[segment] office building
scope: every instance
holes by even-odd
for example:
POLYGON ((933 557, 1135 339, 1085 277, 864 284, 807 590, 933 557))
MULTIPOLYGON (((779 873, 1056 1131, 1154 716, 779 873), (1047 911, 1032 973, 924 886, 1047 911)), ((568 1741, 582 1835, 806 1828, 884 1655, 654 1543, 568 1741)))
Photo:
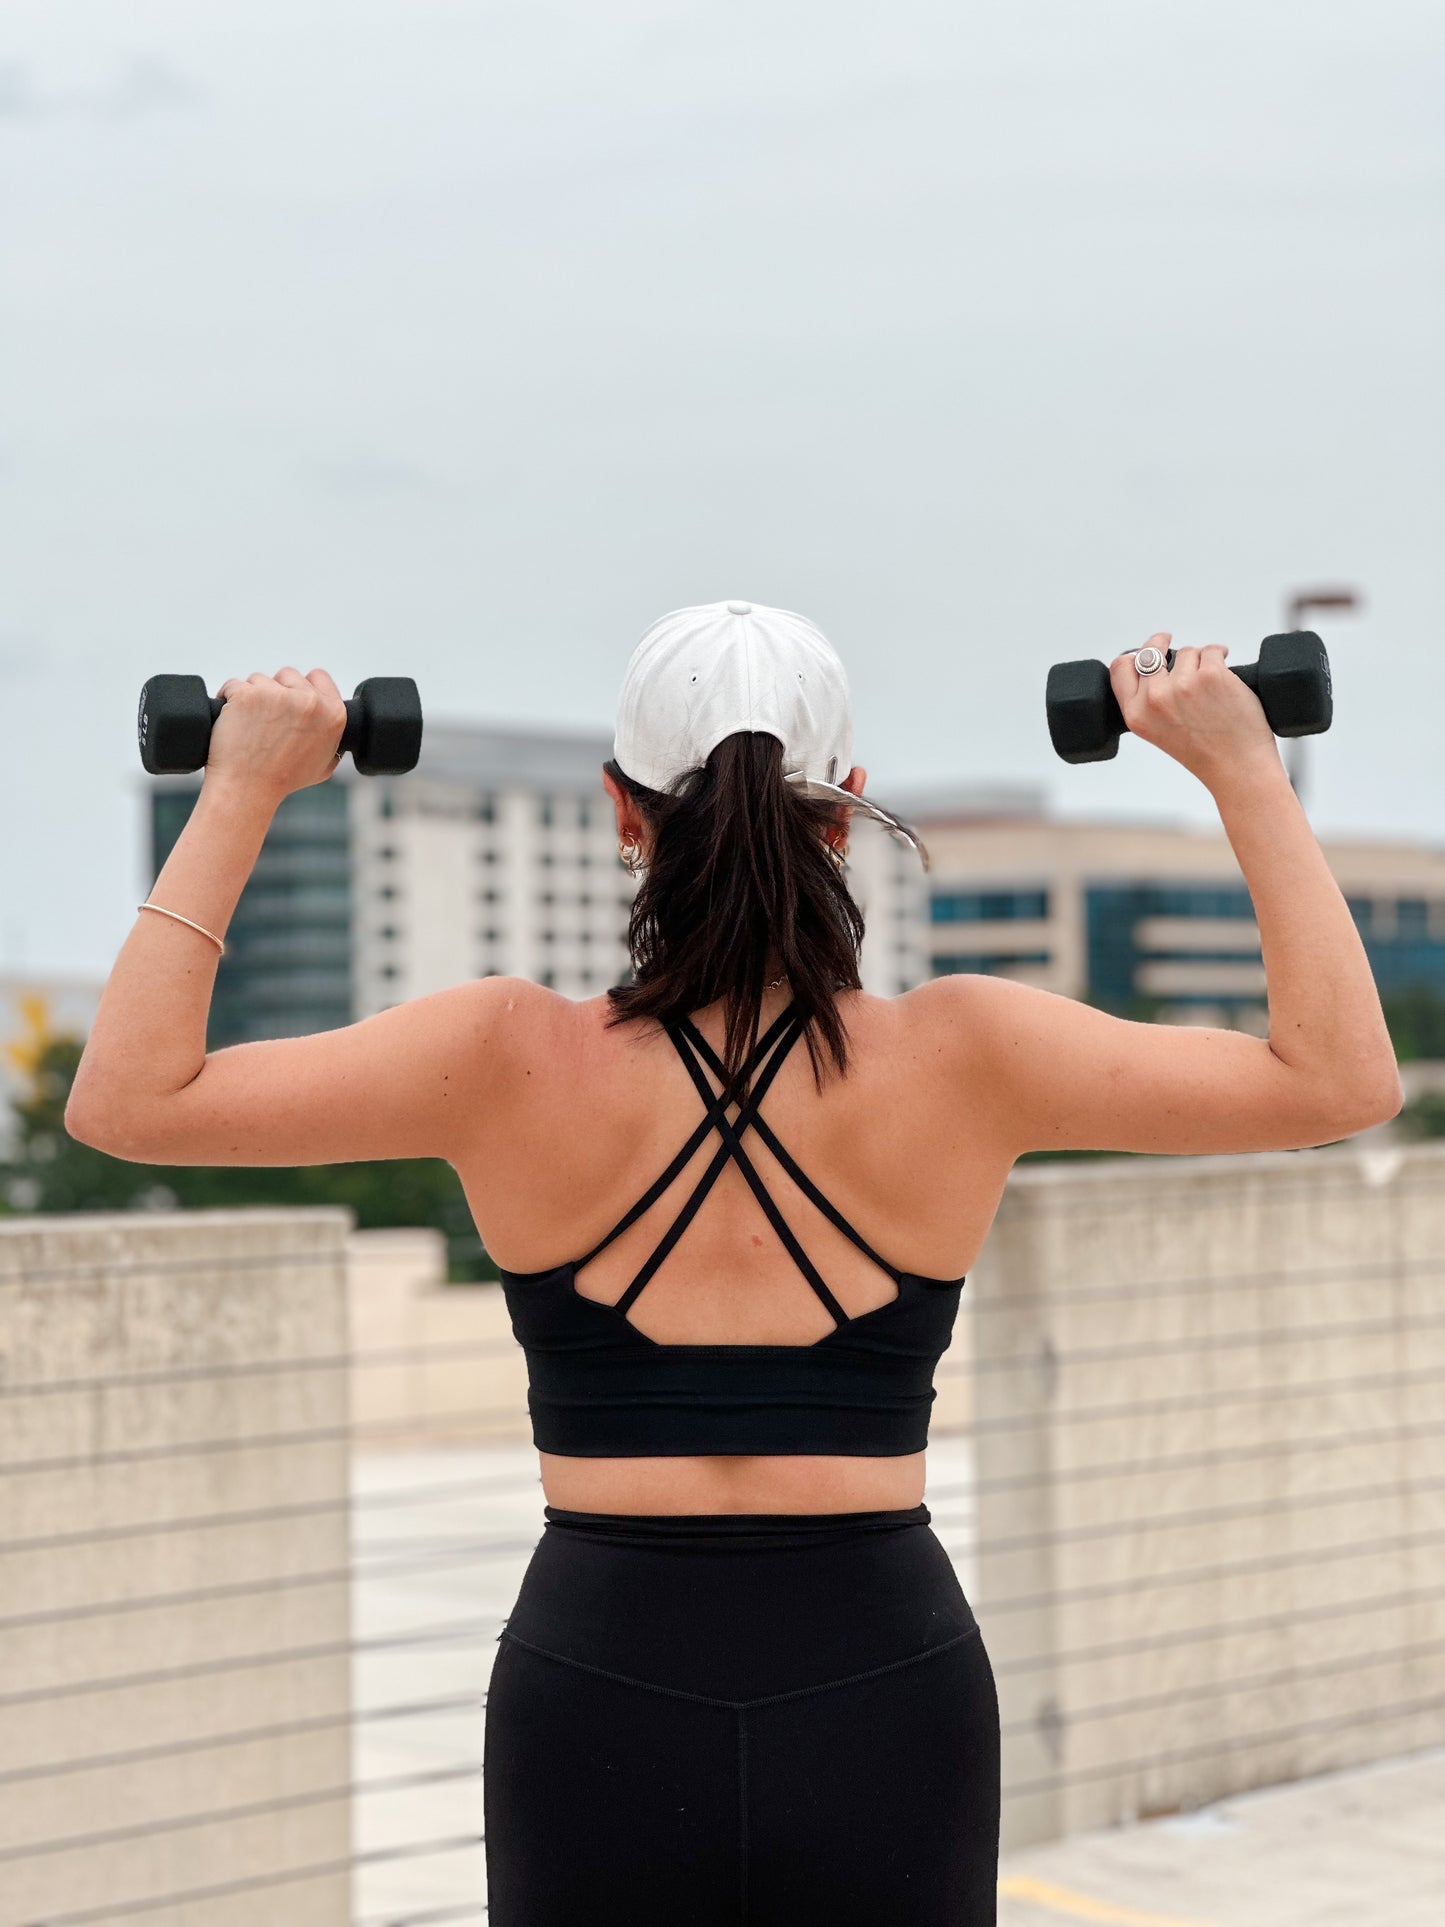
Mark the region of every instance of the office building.
MULTIPOLYGON (((527 977, 577 999, 594 996, 627 978, 627 924, 636 886, 619 861, 614 811, 601 786, 601 765, 612 753, 611 735, 428 723, 419 768, 403 777, 358 778, 347 761, 328 782, 296 793, 283 801, 227 932, 227 952, 219 967, 208 1041, 211 1047, 335 1027, 430 991, 494 973, 527 977)), ((917 859, 882 833, 855 834, 855 887, 870 922, 862 966, 867 987, 890 994, 920 979, 923 904, 917 859)), ((199 781, 194 777, 152 780, 152 858, 159 870, 193 808, 199 781)))
MULTIPOLYGON (((901 805, 923 834, 934 862, 927 883, 923 971, 930 976, 970 970, 1003 974, 1120 1012, 1186 1022, 1235 1025, 1262 1033, 1267 1021, 1264 972, 1254 908, 1223 828, 1059 818, 1046 813, 1041 795, 1019 795, 1015 809, 981 814, 968 797, 941 791, 905 799, 901 805)), ((1382 994, 1420 984, 1445 997, 1445 848, 1381 837, 1321 838, 1327 862, 1349 905, 1382 994)))

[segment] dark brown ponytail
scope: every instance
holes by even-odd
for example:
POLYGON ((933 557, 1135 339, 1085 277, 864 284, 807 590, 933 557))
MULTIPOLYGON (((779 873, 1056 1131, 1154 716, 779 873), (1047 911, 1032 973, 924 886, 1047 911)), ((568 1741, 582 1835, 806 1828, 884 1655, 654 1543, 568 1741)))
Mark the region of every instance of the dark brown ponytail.
POLYGON ((642 788, 610 760, 605 769, 636 800, 650 832, 649 866, 632 908, 629 931, 634 980, 610 991, 614 1023, 645 1017, 678 1020, 722 999, 726 1008, 723 1062, 735 1081, 757 1038, 764 979, 783 972, 800 1015, 816 1083, 821 1087, 824 1053, 840 1073, 847 1069, 847 1032, 834 1000, 836 992, 860 988, 859 955, 865 924, 841 871, 826 849, 823 831, 837 821, 838 803, 806 797, 784 780, 782 744, 770 734, 741 732, 721 741, 702 767, 686 774, 668 793, 642 788))

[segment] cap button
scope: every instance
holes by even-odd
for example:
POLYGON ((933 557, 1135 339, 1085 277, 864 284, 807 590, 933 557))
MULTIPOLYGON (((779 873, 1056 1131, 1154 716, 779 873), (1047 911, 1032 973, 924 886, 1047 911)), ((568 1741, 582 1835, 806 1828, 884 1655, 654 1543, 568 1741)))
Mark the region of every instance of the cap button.
POLYGON ((726 606, 729 613, 740 616, 750 614, 753 606, 747 601, 729 601, 726 606))

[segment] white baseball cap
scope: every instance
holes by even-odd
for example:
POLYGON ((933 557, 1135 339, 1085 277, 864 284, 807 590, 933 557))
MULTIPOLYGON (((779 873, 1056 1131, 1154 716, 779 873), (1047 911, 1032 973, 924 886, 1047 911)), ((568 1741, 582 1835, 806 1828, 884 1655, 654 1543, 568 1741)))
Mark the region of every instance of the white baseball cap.
POLYGON ((795 613, 738 599, 671 611, 647 628, 629 660, 619 700, 613 757, 625 775, 644 788, 666 792, 679 777, 702 766, 717 745, 736 732, 772 734, 782 744, 785 780, 809 797, 837 801, 876 819, 927 859, 915 835, 892 814, 840 787, 852 766, 852 706, 846 672, 834 648, 812 622, 795 613))
POLYGON ((852 726, 850 693, 843 665, 829 642, 813 624, 795 613, 737 600, 679 609, 661 617, 646 630, 629 660, 620 695, 614 753, 623 772, 645 787, 666 791, 678 777, 704 764, 713 748, 738 731, 768 733, 780 740, 789 777, 836 786, 851 768, 852 726))

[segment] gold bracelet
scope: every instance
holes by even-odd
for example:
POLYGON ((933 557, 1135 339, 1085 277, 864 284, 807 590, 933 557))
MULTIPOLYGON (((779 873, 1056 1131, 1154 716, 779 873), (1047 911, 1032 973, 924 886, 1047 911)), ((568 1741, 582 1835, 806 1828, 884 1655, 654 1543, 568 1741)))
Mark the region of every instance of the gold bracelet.
POLYGON ((215 945, 223 957, 225 953, 225 946, 222 940, 199 924, 177 913, 147 901, 137 906, 137 910, 151 910, 169 917, 178 922, 184 924, 206 937, 215 945))

